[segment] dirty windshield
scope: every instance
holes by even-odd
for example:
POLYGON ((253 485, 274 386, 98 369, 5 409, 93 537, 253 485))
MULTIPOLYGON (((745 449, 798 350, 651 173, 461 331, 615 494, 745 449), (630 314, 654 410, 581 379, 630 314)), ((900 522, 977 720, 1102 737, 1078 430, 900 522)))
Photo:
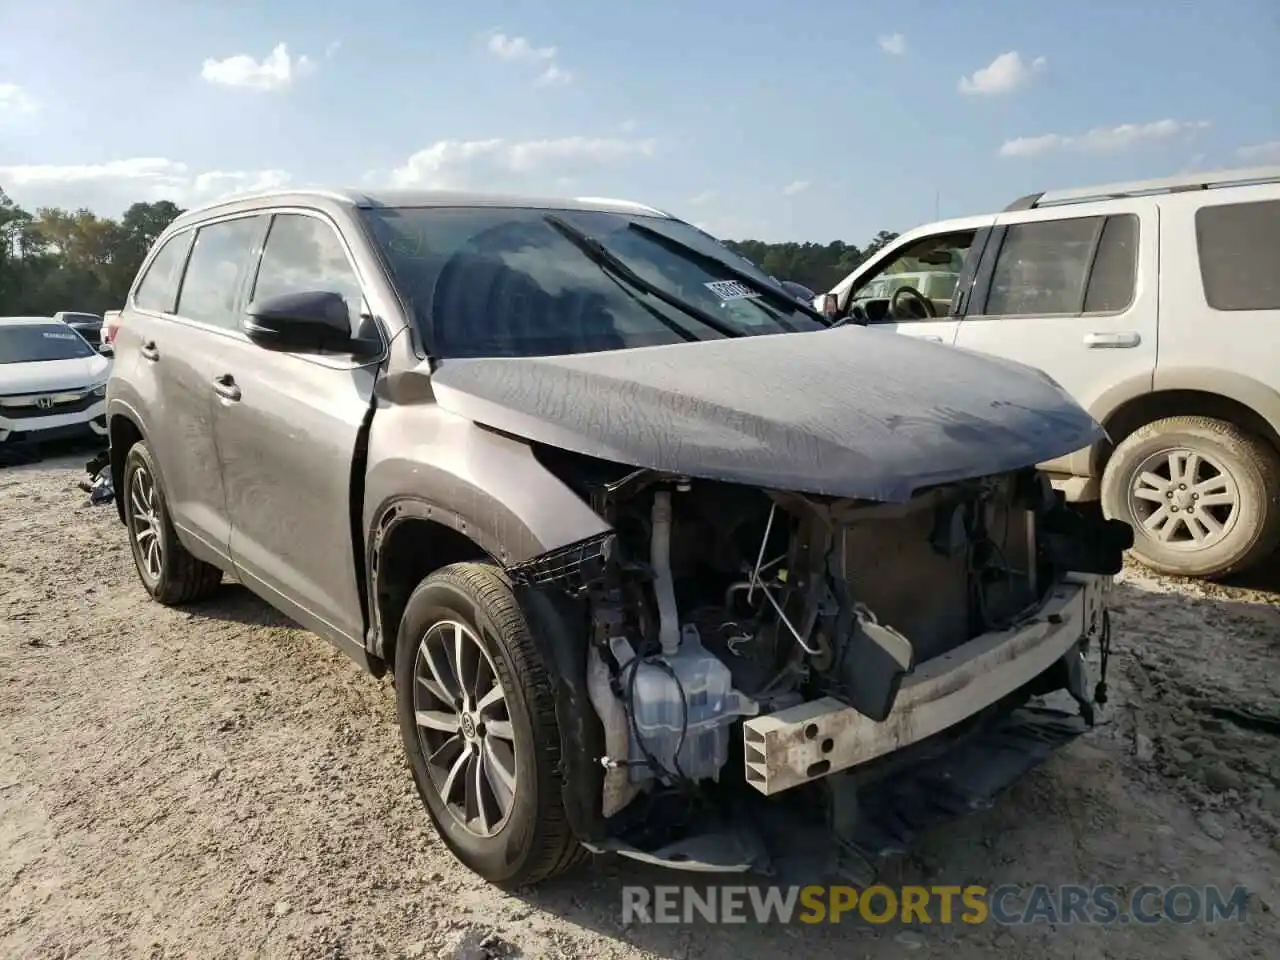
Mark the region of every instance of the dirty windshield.
POLYGON ((663 218, 591 211, 483 207, 425 208, 365 210, 368 225, 391 266, 395 281, 433 355, 439 358, 552 355, 610 350, 669 343, 823 329, 823 323, 793 301, 770 278, 702 232, 685 223, 663 218), (634 222, 650 229, 630 229, 634 222))
POLYGON ((13 325, 0 323, 0 364, 50 361, 94 356, 94 351, 81 336, 62 323, 35 324, 24 323, 13 325))

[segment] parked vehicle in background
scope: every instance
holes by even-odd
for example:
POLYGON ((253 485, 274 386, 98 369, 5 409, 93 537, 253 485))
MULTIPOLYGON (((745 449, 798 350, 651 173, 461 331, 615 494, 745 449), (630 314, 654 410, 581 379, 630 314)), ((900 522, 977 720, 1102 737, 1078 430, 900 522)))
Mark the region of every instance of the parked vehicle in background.
POLYGON ((166 229, 143 265, 123 311, 108 398, 113 486, 142 584, 159 603, 180 604, 211 594, 227 573, 376 674, 393 671, 403 743, 418 790, 443 842, 470 868, 494 883, 528 885, 566 871, 586 850, 611 851, 680 868, 733 870, 767 866, 766 822, 816 830, 836 866, 856 861, 851 817, 836 816, 834 845, 820 810, 848 808, 860 782, 848 772, 916 744, 937 751, 1037 694, 1066 687, 1089 714, 1083 647, 1107 642, 1106 594, 1130 539, 1126 526, 1076 517, 1031 466, 1089 443, 1101 428, 1057 386, 1033 368, 851 328, 831 331, 822 316, 692 226, 639 203, 395 191, 367 194, 315 190, 263 194, 185 212, 166 229))
POLYGON ((861 288, 851 305, 868 310, 869 301, 890 301, 898 290, 904 287, 910 287, 932 302, 939 315, 948 315, 955 289, 960 273, 951 271, 915 271, 911 272, 898 272, 887 274, 861 288))
POLYGON ((76 330, 90 343, 96 347, 101 343, 101 331, 104 318, 96 314, 81 312, 62 311, 54 314, 54 319, 64 323, 76 330))
POLYGON ((50 317, 0 317, 0 442, 37 441, 106 434, 105 409, 106 380, 112 364, 74 329, 50 317))
POLYGON ((1106 515, 1129 521, 1137 532, 1134 554, 1162 573, 1214 577, 1246 569, 1274 555, 1280 542, 1280 311, 1280 166, 1041 193, 1019 199, 1001 213, 934 223, 906 233, 839 283, 820 303, 830 316, 869 327, 975 350, 1035 365, 1061 383, 1105 426, 1109 438, 1042 465, 1072 501, 1099 501, 1106 515), (898 283, 936 264, 958 273, 953 296, 898 283))
POLYGON ((104 349, 103 352, 113 352, 115 337, 119 326, 121 314, 121 310, 110 310, 104 312, 101 334, 101 344, 104 349))

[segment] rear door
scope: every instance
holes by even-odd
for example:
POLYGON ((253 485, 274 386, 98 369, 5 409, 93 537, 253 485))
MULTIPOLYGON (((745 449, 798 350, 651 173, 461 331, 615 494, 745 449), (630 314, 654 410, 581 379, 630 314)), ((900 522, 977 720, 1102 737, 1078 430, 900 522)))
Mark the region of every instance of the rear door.
POLYGON ((123 398, 142 408, 149 439, 163 483, 169 515, 190 551, 207 560, 226 558, 229 526, 213 430, 213 361, 218 342, 236 322, 235 308, 262 220, 251 215, 211 222, 175 236, 157 253, 134 296, 133 308, 119 333, 117 363, 130 365, 121 381, 130 385, 134 396, 123 398))
MULTIPOLYGON (((231 521, 230 552, 239 579, 309 628, 335 641, 363 648, 363 617, 356 563, 352 497, 353 463, 369 412, 380 361, 348 355, 287 353, 260 348, 239 332, 221 346, 214 371, 221 387, 216 404, 216 434, 231 521)), ((273 214, 256 272, 246 286, 244 304, 283 293, 324 290, 344 295, 355 325, 367 313, 360 278, 346 241, 332 220, 314 211, 290 210, 273 214)))
MULTIPOLYGON (((1111 412, 1120 401, 1151 391, 1156 362, 1158 323, 1159 211, 1153 202, 1137 200, 1007 213, 998 218, 987 255, 979 269, 970 304, 959 327, 955 345, 1022 362, 1047 372, 1099 420, 1111 412)), ((1041 465, 1050 472, 1081 472, 1082 454, 1041 465)))

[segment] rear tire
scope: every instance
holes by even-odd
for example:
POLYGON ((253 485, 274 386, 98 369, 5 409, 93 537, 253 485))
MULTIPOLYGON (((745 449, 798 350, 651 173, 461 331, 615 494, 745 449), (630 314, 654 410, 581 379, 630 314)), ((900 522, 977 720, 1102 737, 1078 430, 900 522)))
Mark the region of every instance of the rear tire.
POLYGON ((1225 421, 1199 417, 1178 416, 1157 420, 1138 429, 1118 445, 1106 465, 1101 484, 1101 503, 1106 516, 1130 523, 1134 531, 1133 554, 1146 566, 1159 573, 1179 576, 1215 578, 1243 571, 1272 555, 1280 545, 1280 455, 1270 444, 1225 421))
POLYGON ((560 736, 551 681, 510 583, 494 565, 462 562, 443 568, 424 579, 409 598, 399 629, 395 657, 395 685, 402 740, 414 782, 441 839, 460 862, 492 884, 511 888, 533 885, 566 872, 587 855, 569 825, 564 808, 560 736))
POLYGON ((222 570, 195 557, 180 543, 169 516, 162 486, 151 455, 145 443, 137 442, 126 455, 123 476, 125 520, 137 572, 144 587, 152 598, 165 605, 178 606, 206 598, 217 592, 222 580, 222 570))

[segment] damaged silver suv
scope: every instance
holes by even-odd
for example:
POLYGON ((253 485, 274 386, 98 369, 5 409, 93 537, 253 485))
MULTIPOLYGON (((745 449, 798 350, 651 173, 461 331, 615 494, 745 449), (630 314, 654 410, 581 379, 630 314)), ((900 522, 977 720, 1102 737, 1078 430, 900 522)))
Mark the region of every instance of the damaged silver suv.
POLYGON ((1065 689, 1091 718, 1084 652, 1108 646, 1107 590, 1133 535, 1127 525, 1086 519, 1066 509, 1033 465, 1094 443, 1101 428, 1048 377, 1016 363, 827 322, 701 231, 650 207, 605 200, 553 201, 436 193, 310 191, 256 195, 184 213, 154 245, 120 315, 107 398, 112 478, 142 584, 159 603, 184 604, 210 596, 228 574, 376 674, 393 671, 403 741, 413 778, 440 836, 462 862, 493 883, 522 886, 562 873, 590 849, 700 870, 769 870, 811 833, 833 870, 857 859, 858 798, 882 760, 949 751, 1039 694, 1065 689))

